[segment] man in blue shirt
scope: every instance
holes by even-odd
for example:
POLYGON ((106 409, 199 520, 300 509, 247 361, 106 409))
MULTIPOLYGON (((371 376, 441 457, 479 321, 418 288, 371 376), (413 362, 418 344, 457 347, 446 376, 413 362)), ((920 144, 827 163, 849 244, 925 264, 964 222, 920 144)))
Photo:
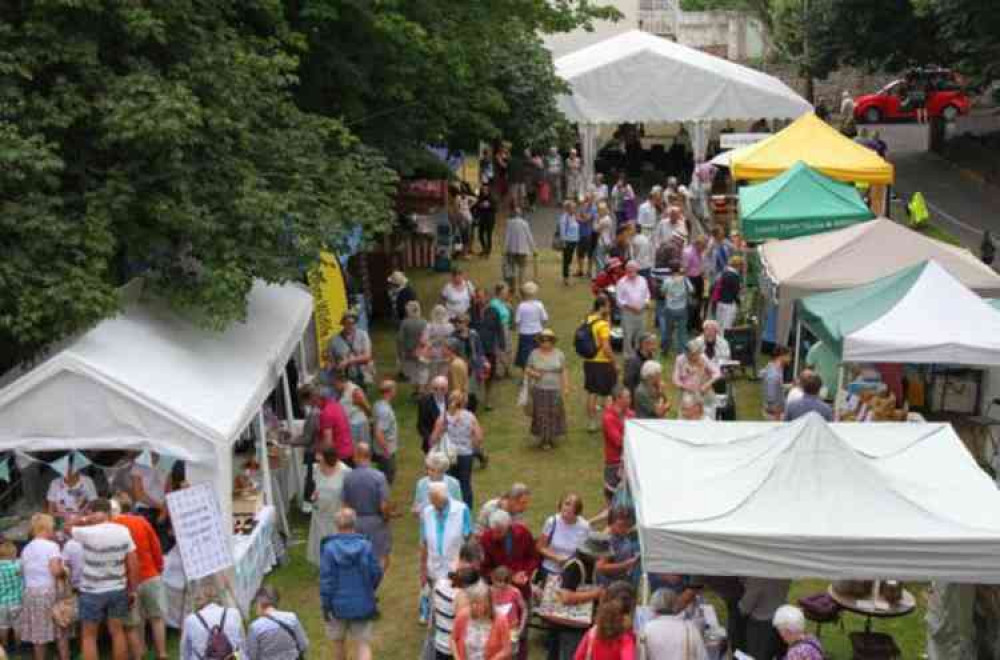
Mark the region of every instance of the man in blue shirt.
POLYGON ((831 406, 818 397, 824 383, 818 373, 807 369, 802 372, 799 379, 799 383, 803 396, 787 404, 784 414, 784 421, 793 421, 811 412, 816 412, 828 422, 833 422, 833 412, 831 406))
POLYGON ((790 360, 790 353, 788 347, 778 346, 774 350, 770 361, 762 374, 763 404, 765 418, 772 421, 780 421, 783 417, 785 398, 783 385, 784 377, 784 370, 790 360))

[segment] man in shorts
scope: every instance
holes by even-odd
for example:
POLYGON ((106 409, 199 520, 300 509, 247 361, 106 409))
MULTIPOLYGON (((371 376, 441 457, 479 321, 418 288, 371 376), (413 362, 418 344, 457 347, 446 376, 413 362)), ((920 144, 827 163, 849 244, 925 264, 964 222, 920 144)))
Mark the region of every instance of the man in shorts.
POLYGON ((598 427, 598 411, 601 404, 605 404, 617 382, 617 372, 615 358, 610 339, 611 302, 606 296, 600 293, 594 301, 593 312, 586 318, 593 334, 597 352, 592 359, 584 359, 584 388, 587 394, 588 431, 595 432, 598 427))
POLYGON ((345 506, 336 515, 337 533, 323 540, 321 547, 320 574, 320 596, 328 636, 334 643, 334 660, 344 660, 348 657, 346 643, 348 639, 356 646, 353 656, 356 660, 372 660, 370 643, 372 635, 373 621, 377 613, 375 592, 383 576, 383 571, 373 552, 371 543, 362 535, 355 531, 357 517, 353 509, 345 506))
POLYGON ((84 570, 81 576, 78 603, 79 618, 82 625, 82 648, 84 660, 98 660, 98 634, 102 623, 106 623, 111 638, 113 660, 128 660, 128 648, 124 626, 139 582, 139 565, 135 544, 128 529, 122 525, 111 522, 111 506, 109 500, 100 497, 91 503, 89 514, 78 520, 72 530, 72 537, 82 545, 84 570))
POLYGON ((161 577, 164 565, 162 550, 156 531, 144 517, 132 514, 132 501, 126 492, 120 492, 112 502, 113 515, 112 522, 125 526, 129 531, 135 545, 139 568, 139 582, 126 625, 129 644, 134 658, 146 658, 145 623, 150 623, 157 660, 167 660, 165 618, 167 611, 167 597, 165 587, 161 577))

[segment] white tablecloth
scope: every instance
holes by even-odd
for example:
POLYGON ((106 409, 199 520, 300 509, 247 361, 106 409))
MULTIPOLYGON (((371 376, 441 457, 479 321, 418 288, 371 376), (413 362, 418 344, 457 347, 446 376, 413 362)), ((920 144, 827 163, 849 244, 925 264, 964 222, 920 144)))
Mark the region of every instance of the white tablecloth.
MULTIPOLYGON (((245 616, 249 611, 250 605, 265 576, 276 565, 277 519, 275 508, 267 505, 256 516, 257 525, 250 535, 238 535, 234 537, 234 566, 228 575, 238 606, 245 616)), ((185 577, 179 551, 176 547, 166 556, 163 577, 168 597, 167 624, 178 629, 184 618, 194 607, 190 593, 185 599, 185 577)))

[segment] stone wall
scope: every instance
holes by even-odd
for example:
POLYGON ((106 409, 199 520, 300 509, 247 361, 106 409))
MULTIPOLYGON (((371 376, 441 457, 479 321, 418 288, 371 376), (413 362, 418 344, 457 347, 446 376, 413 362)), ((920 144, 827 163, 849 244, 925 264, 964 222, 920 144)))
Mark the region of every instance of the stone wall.
MULTIPOLYGON (((898 78, 898 75, 881 73, 871 74, 858 69, 844 68, 830 74, 827 79, 816 79, 814 83, 817 100, 821 98, 826 99, 831 110, 838 110, 842 91, 847 90, 855 97, 876 92, 890 82, 898 78)), ((794 65, 782 63, 758 63, 750 65, 777 77, 801 94, 805 95, 805 81, 798 73, 794 65)))

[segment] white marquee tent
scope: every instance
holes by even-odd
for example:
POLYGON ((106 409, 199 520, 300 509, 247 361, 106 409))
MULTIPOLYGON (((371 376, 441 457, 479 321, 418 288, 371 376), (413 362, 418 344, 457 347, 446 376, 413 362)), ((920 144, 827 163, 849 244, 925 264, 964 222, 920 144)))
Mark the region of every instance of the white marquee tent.
POLYGON ((810 294, 846 289, 870 283, 927 260, 934 260, 960 282, 980 296, 1000 297, 1000 276, 969 251, 928 237, 886 218, 881 218, 822 234, 762 244, 759 249, 764 275, 776 289, 778 308, 777 343, 785 343, 788 339, 795 301, 810 294))
POLYGON ((1000 491, 974 461, 949 424, 829 424, 813 413, 792 423, 738 423, 667 421, 628 421, 626 428, 626 469, 635 502, 644 569, 649 572, 788 578, 888 578, 911 580, 939 579, 955 582, 1000 583, 1000 491))
POLYGON ((0 390, 0 450, 149 450, 166 453, 188 462, 188 480, 194 483, 207 482, 215 485, 227 525, 231 510, 233 443, 258 416, 263 402, 284 375, 284 366, 302 339, 312 312, 312 295, 297 285, 274 286, 257 282, 250 293, 246 321, 233 323, 223 332, 208 331, 153 302, 130 303, 119 317, 105 320, 0 390))
POLYGON ((684 123, 691 137, 696 157, 704 157, 711 122, 793 119, 811 111, 811 105, 776 77, 642 31, 633 30, 609 38, 558 58, 555 63, 557 74, 570 85, 572 93, 559 98, 558 105, 568 120, 580 126, 585 166, 592 168, 598 146, 598 133, 603 128, 613 128, 622 123, 684 123))

